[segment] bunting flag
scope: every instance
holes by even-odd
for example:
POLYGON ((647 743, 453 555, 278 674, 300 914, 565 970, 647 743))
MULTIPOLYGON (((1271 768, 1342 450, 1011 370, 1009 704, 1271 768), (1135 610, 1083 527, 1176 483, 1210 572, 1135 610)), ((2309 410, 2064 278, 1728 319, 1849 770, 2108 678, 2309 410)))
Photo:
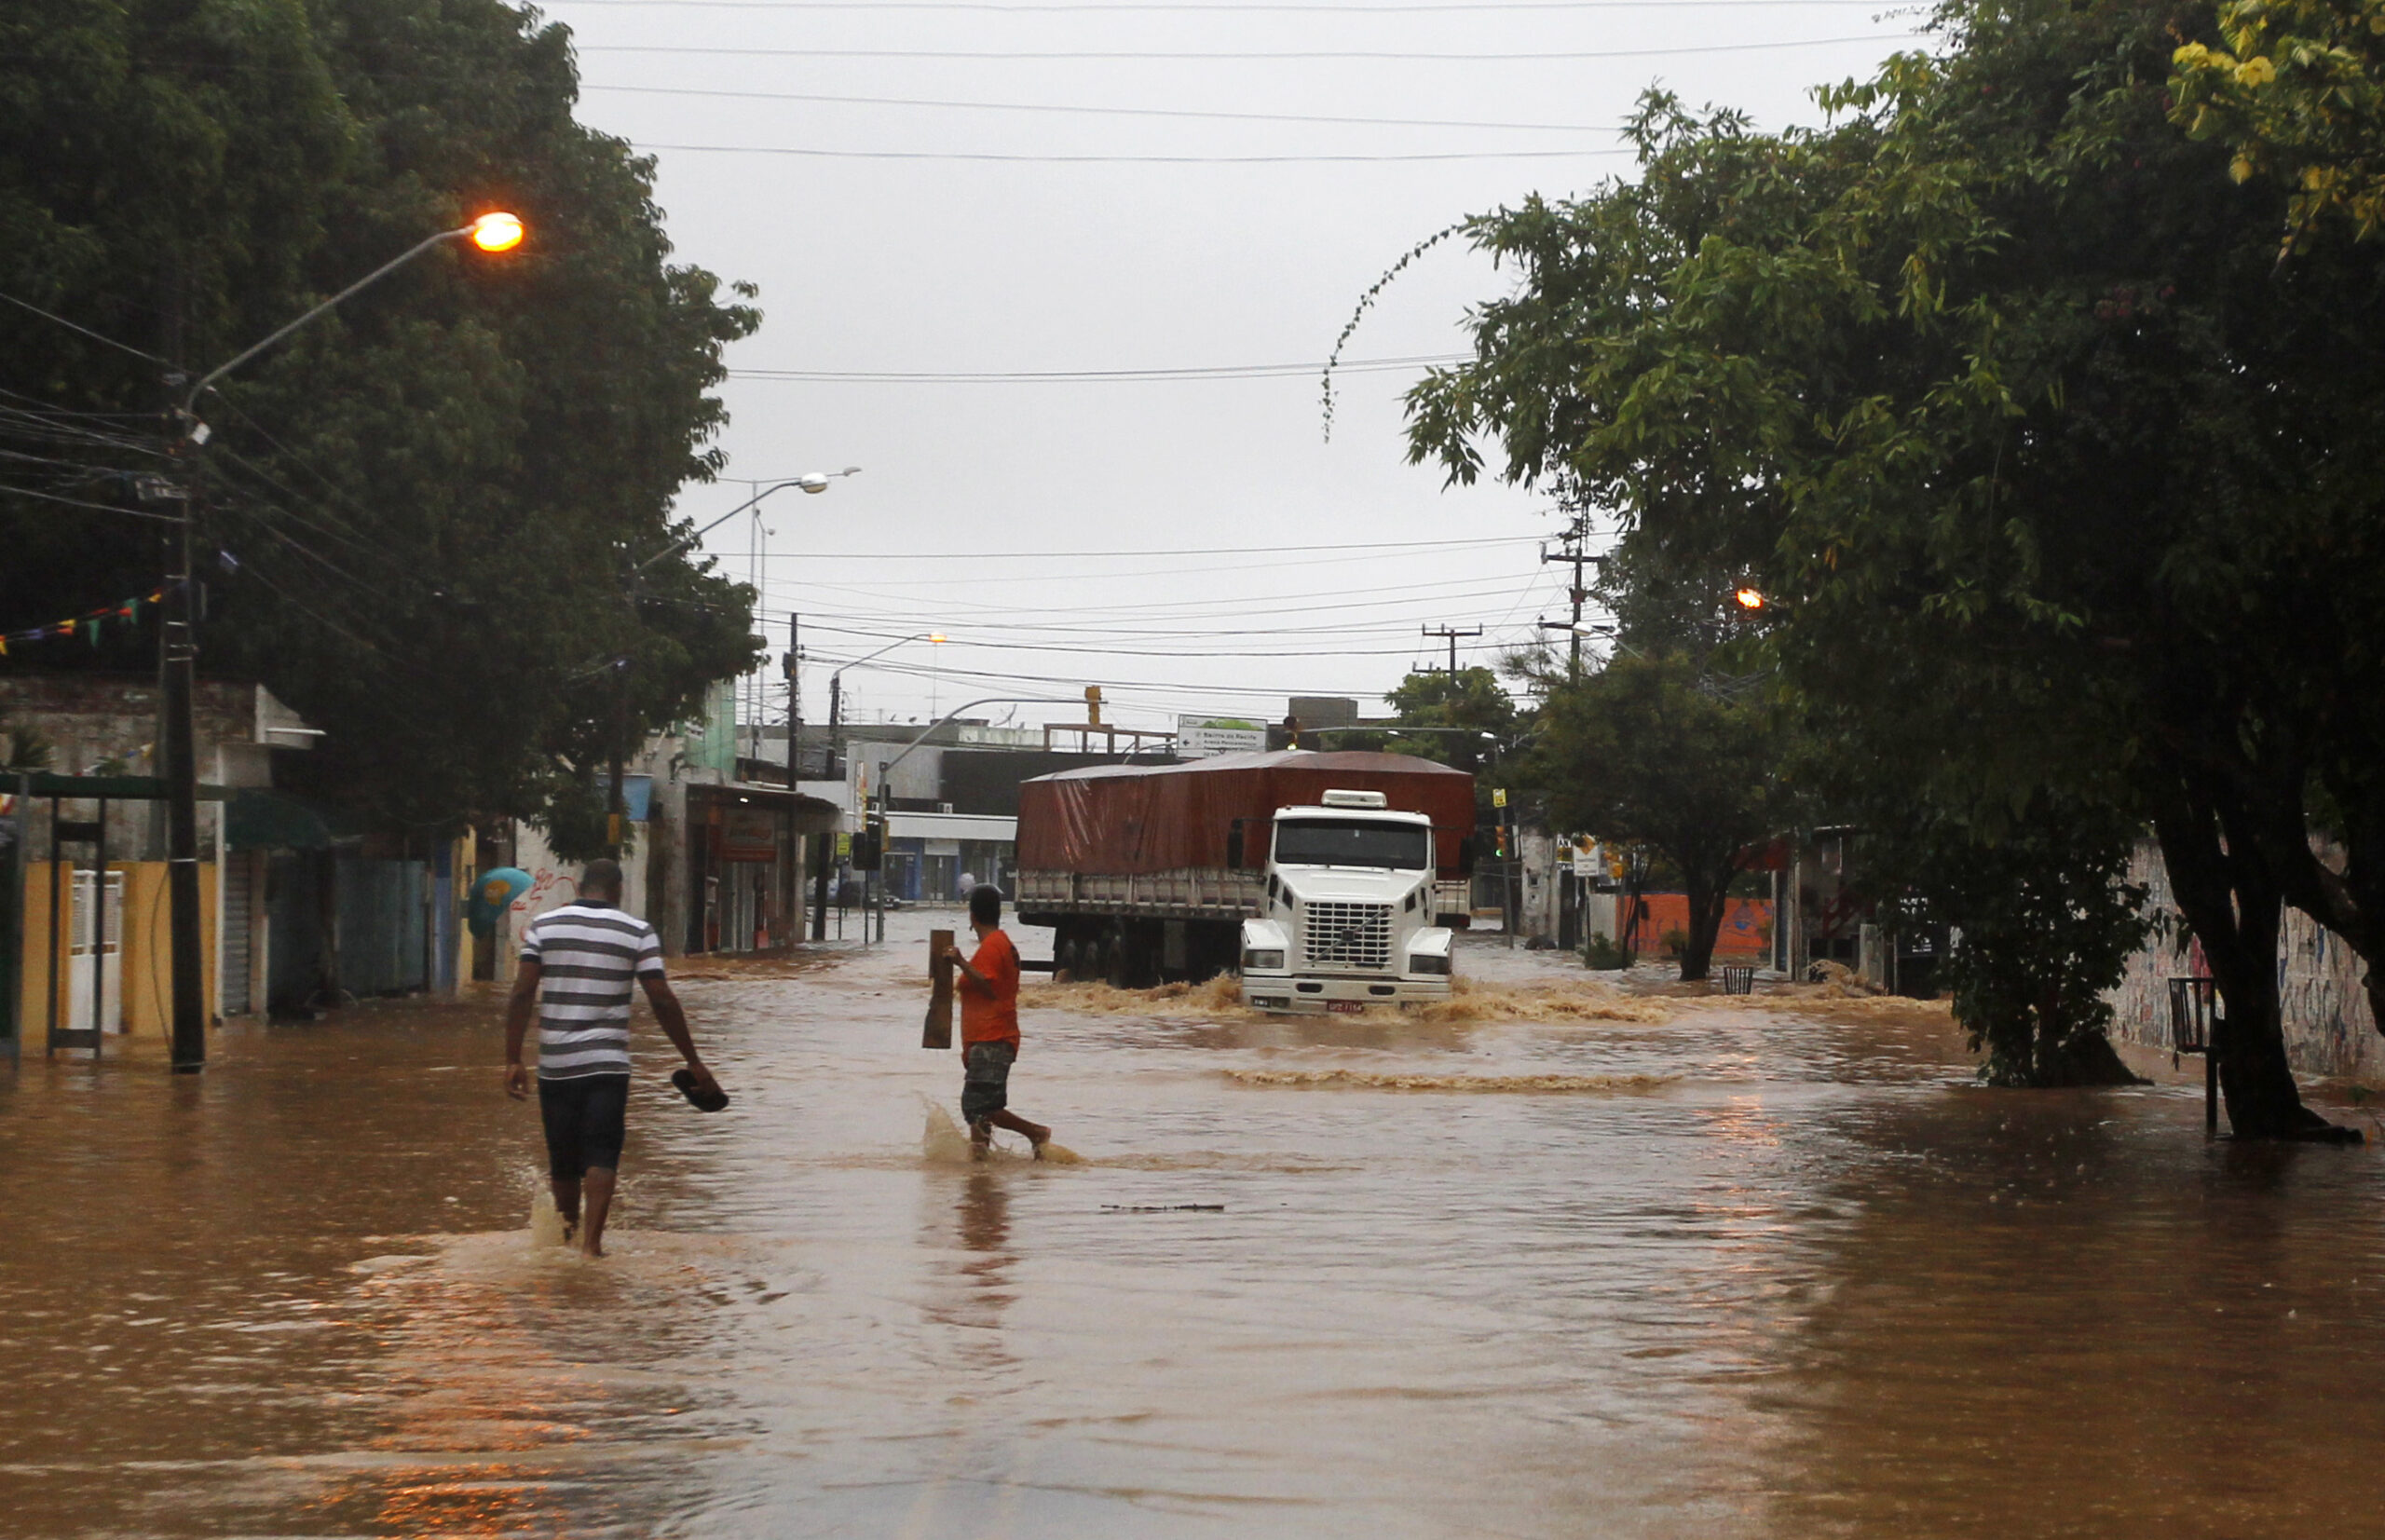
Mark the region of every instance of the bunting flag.
POLYGON ((84 634, 93 647, 100 646, 103 622, 111 618, 137 624, 142 605, 156 606, 162 602, 166 590, 162 587, 145 595, 140 595, 43 626, 0 632, 0 657, 8 656, 10 643, 35 642, 84 634))

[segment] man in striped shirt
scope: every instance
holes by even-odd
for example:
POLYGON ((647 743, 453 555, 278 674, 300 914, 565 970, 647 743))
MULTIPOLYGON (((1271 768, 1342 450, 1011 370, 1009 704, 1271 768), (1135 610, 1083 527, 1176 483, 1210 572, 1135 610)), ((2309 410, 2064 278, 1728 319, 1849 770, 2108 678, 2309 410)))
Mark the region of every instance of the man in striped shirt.
POLYGON ((528 1076, 521 1056, 534 1005, 539 1017, 538 1090, 554 1198, 570 1234, 576 1229, 585 1256, 599 1257, 622 1145, 631 1062, 628 1043, 634 981, 643 987, 662 1030, 683 1056, 699 1091, 716 1094, 717 1083, 696 1052, 682 1008, 666 981, 659 938, 650 924, 618 908, 623 877, 617 862, 604 858, 588 864, 580 878, 578 901, 538 916, 524 932, 519 972, 507 1017, 507 1092, 518 1101, 528 1097, 528 1076))

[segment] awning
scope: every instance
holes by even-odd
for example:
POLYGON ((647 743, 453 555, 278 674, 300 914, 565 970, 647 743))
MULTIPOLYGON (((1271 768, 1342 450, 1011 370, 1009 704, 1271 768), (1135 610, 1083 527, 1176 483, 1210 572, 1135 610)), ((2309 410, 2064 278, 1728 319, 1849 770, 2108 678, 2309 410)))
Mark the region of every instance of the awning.
POLYGON ((333 833, 322 816, 306 803, 286 794, 256 788, 243 788, 233 793, 226 811, 225 838, 229 850, 320 850, 331 847, 333 833))

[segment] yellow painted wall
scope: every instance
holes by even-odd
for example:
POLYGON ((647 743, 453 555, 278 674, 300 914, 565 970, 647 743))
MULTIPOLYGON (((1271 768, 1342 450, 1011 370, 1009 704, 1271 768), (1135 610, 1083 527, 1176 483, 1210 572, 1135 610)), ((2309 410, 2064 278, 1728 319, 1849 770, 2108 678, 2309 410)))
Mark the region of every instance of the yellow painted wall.
MULTIPOLYGON (((126 874, 121 942, 122 1027, 129 1036, 168 1036, 170 1018, 170 968, 166 863, 109 863, 109 871, 126 874)), ((20 1026, 27 1044, 38 1043, 48 1022, 49 912, 52 871, 48 863, 29 863, 24 875, 24 939, 20 1026)), ((215 933, 217 869, 211 863, 200 864, 204 999, 213 1001, 217 954, 215 933)), ((72 915, 61 915, 56 967, 65 967, 72 932, 72 915)), ((71 981, 59 977, 61 1024, 65 1026, 71 1004, 71 981)), ((58 878, 61 897, 71 903, 72 876, 62 871, 58 878)))

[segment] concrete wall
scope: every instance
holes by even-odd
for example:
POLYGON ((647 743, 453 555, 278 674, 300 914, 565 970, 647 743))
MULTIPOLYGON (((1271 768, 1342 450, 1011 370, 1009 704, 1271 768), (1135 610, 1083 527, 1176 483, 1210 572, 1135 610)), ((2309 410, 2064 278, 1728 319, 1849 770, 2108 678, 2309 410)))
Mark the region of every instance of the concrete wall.
MULTIPOLYGON (((2361 984, 2366 967, 2349 946, 2296 910, 2286 909, 2278 961, 2284 1030, 2291 1061, 2297 1073, 2385 1081, 2385 1038, 2378 1035, 2361 984)), ((2158 931, 2130 961, 2121 984, 2108 995, 2116 1007, 2115 1032, 2124 1038, 2159 1046, 2170 1043, 2167 979, 2208 973, 2175 906, 2158 847, 2146 840, 2139 845, 2130 864, 2130 880, 2147 888, 2147 910, 2157 920, 2158 931)))

